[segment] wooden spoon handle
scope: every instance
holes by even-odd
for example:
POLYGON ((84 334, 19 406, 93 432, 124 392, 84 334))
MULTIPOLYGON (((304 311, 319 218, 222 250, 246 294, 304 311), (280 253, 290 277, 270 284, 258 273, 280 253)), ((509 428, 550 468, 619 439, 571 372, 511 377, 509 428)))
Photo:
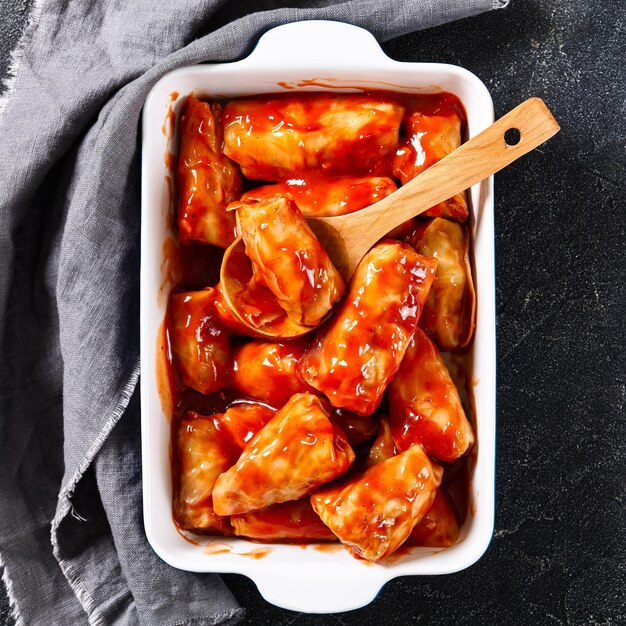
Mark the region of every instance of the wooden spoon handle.
MULTIPOLYGON (((522 103, 478 135, 471 139, 437 163, 427 169, 390 196, 359 212, 359 223, 365 226, 363 234, 371 244, 400 224, 492 175, 541 144, 558 132, 560 127, 542 100, 538 98, 531 98, 522 103), (508 135, 504 134, 511 129, 519 131, 519 141, 513 145, 508 135)), ((347 219, 343 224, 335 226, 342 233, 353 228, 347 219)))

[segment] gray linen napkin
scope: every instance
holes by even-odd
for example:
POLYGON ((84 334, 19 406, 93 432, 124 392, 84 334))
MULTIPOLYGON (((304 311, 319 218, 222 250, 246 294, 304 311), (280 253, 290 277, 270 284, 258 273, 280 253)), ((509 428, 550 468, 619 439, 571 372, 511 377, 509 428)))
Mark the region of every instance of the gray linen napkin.
POLYGON ((14 56, 14 73, 2 102, 0 182, 0 556, 15 618, 26 624, 211 624, 237 622, 243 613, 218 576, 186 573, 169 567, 153 553, 144 536, 141 509, 138 379, 139 171, 139 119, 148 90, 164 73, 187 64, 236 60, 249 53, 262 32, 283 22, 311 19, 332 19, 360 24, 381 40, 506 5, 508 0, 312 0, 292 0, 290 9, 275 1, 173 0, 37 0, 25 33, 14 56))

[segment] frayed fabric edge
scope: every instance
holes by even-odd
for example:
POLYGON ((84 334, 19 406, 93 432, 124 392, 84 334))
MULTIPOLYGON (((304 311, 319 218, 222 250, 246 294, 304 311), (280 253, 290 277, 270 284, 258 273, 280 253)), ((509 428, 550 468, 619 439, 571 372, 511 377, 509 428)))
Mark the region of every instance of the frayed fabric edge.
POLYGON ((511 0, 493 0, 492 7, 494 9, 499 9, 506 8, 511 0))
POLYGON ((122 391, 120 399, 107 420, 100 433, 71 479, 59 494, 56 514, 52 522, 51 531, 51 539, 54 555, 69 584, 86 613, 90 626, 106 626, 106 621, 100 613, 96 604, 74 568, 67 560, 62 557, 58 541, 57 532, 61 523, 68 513, 74 515, 71 500, 76 486, 113 428, 126 410, 138 382, 140 370, 139 360, 138 359, 129 378, 122 391))
POLYGON ((13 584, 11 579, 5 562, 0 553, 0 565, 3 569, 2 582, 4 584, 9 602, 9 615, 15 622, 17 626, 23 626, 25 622, 20 612, 18 603, 13 588, 13 584))
POLYGON ((92 626, 106 626, 106 622, 103 617, 99 612, 98 608, 89 592, 82 582, 73 566, 67 561, 61 557, 56 535, 53 531, 52 538, 53 552, 65 577, 77 598, 87 615, 88 622, 92 626))
POLYGON ((26 27, 16 46, 10 54, 8 73, 6 78, 2 79, 2 84, 4 88, 4 92, 0 97, 0 122, 2 119, 4 111, 14 91, 18 74, 26 48, 28 47, 36 30, 40 20, 46 0, 34 0, 31 8, 26 27))

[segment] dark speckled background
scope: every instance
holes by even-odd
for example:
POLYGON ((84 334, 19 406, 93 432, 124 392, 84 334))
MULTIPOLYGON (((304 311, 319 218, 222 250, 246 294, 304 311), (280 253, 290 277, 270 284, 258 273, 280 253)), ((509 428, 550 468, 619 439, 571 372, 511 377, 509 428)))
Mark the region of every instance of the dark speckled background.
MULTIPOLYGON (((498 116, 533 94, 544 98, 562 125, 562 133, 534 153, 500 173, 496 180, 496 213, 498 357, 497 508, 495 536, 486 554, 475 566, 453 576, 401 578, 389 583, 370 607, 335 616, 309 616, 278 609, 262 600, 252 582, 235 574, 225 577, 242 605, 248 609, 248 623, 276 625, 334 623, 383 625, 426 624, 626 624, 625 414, 626 394, 626 74, 626 3, 579 0, 512 0, 510 8, 385 43, 384 50, 397 60, 446 62, 464 66, 478 75, 492 92, 498 116)), ((28 0, 0 0, 0 72, 6 73, 8 52, 16 41, 26 20, 28 0)), ((0 596, 0 623, 9 624, 5 598, 0 596)))

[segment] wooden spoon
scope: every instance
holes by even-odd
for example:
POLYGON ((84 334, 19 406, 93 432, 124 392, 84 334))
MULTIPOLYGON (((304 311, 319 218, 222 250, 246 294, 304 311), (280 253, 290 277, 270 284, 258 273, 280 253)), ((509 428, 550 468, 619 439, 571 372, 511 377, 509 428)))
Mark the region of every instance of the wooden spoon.
POLYGON ((518 106, 475 137, 465 143, 390 195, 372 205, 357 212, 340 216, 307 218, 308 223, 327 251, 333 262, 345 278, 349 279, 365 253, 384 235, 407 220, 448 199, 497 172, 543 143, 559 131, 560 127, 542 100, 538 98, 531 98, 518 106), (509 130, 518 130, 519 136, 517 143, 506 143, 509 130))
MULTIPOLYGON (((559 131, 560 127, 542 100, 538 98, 531 98, 522 103, 482 132, 424 171, 389 196, 368 207, 347 215, 328 217, 308 217, 307 222, 327 251, 335 266, 348 281, 362 258, 375 243, 397 226, 492 175, 540 145, 559 131)), ((225 300, 236 316, 245 323, 235 306, 235 300, 231 296, 228 263, 234 250, 240 250, 243 244, 239 237, 227 251, 223 260, 221 277, 225 300)), ((289 337, 295 337, 310 332, 312 328, 291 324, 289 337)), ((261 329, 255 328, 255 334, 261 329)))

